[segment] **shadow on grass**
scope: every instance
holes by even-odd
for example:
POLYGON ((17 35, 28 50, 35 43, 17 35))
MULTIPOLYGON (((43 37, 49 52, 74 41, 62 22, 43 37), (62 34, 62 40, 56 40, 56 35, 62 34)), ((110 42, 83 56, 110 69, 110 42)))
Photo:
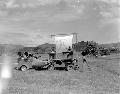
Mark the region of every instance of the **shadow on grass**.
MULTIPOLYGON (((48 71, 52 69, 47 68, 43 68, 35 66, 32 68, 35 69, 37 71, 48 71)), ((55 67, 55 68, 51 70, 54 70, 65 71, 65 68, 61 67, 55 67)))

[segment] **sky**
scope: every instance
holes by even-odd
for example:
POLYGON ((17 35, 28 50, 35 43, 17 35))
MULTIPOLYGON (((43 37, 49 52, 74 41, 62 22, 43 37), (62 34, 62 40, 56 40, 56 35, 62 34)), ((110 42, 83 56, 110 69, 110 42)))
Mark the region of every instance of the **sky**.
POLYGON ((118 0, 0 0, 0 44, 14 44, 28 46, 36 46, 44 43, 48 43, 51 42, 50 35, 64 34, 68 34, 77 33, 78 35, 78 41, 91 41, 91 40, 95 41, 99 43, 103 43, 120 42, 120 26, 119 28, 120 22, 120 18, 119 14, 120 8, 120 1, 118 0))

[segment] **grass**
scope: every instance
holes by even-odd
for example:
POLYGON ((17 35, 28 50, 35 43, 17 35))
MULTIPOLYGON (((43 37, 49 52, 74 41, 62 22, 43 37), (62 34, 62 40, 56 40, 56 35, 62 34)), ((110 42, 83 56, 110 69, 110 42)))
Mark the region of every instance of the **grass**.
MULTIPOLYGON (((120 59, 117 58, 120 56, 115 55, 114 56, 102 57, 96 58, 98 59, 93 58, 89 58, 87 59, 92 71, 90 71, 86 69, 82 72, 78 71, 69 71, 60 70, 62 71, 56 70, 51 71, 43 70, 39 71, 31 70, 24 72, 18 71, 13 69, 12 71, 12 75, 13 75, 9 82, 8 86, 4 94, 119 94, 120 87, 120 82, 119 75, 117 75, 120 73, 119 68, 119 61, 120 59), (117 73, 119 73, 117 74, 113 73, 113 71, 117 73)), ((16 62, 16 60, 14 58, 12 63, 16 62)))
POLYGON ((89 64, 96 66, 94 67, 99 67, 106 71, 108 71, 114 74, 115 75, 116 75, 120 76, 120 65, 119 67, 120 61, 120 55, 110 55, 112 56, 103 57, 99 57, 95 59, 91 59, 89 60, 88 58, 89 64))

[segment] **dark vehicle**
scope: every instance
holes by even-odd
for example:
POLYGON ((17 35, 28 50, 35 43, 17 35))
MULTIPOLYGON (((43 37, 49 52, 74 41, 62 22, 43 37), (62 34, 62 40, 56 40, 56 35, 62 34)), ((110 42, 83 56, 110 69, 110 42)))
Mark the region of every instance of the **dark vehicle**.
POLYGON ((18 59, 18 63, 16 67, 17 70, 25 71, 31 69, 37 69, 35 70, 40 69, 46 69, 53 70, 59 68, 61 68, 67 70, 67 71, 75 69, 75 65, 77 61, 78 60, 70 58, 66 59, 53 59, 49 60, 49 59, 42 60, 38 58, 33 57, 35 56, 31 56, 27 58, 21 57, 18 59))
POLYGON ((59 68, 63 69, 68 70, 66 71, 73 70, 76 68, 76 65, 75 65, 77 61, 76 59, 61 59, 63 60, 59 59, 55 59, 48 61, 50 60, 39 60, 41 59, 32 58, 32 60, 22 58, 21 61, 20 59, 16 67, 17 70, 25 71, 31 69, 36 69, 34 70, 43 69, 54 70, 58 68, 61 69, 59 68))
POLYGON ((34 58, 33 58, 31 62, 29 59, 21 59, 18 63, 16 67, 17 70, 25 71, 30 69, 34 69, 47 68, 47 69, 52 66, 49 65, 51 65, 48 60, 41 60, 34 58))
POLYGON ((18 63, 16 67, 14 68, 18 70, 25 71, 31 69, 35 68, 34 69, 42 68, 46 68, 50 67, 50 62, 46 59, 47 60, 42 60, 39 58, 35 58, 37 57, 31 54, 27 54, 27 58, 25 54, 25 56, 23 55, 19 56, 18 61, 18 63))
POLYGON ((54 69, 61 68, 62 68, 68 71, 71 70, 75 69, 76 65, 75 65, 77 61, 76 59, 55 59, 50 62, 52 62, 51 64, 52 66, 50 67, 54 69))
POLYGON ((27 61, 29 60, 22 58, 20 59, 18 59, 18 63, 16 67, 15 68, 15 69, 23 71, 25 71, 31 68, 32 68, 32 63, 30 62, 27 61))
POLYGON ((100 49, 100 55, 102 56, 106 55, 110 55, 110 53, 109 49, 105 48, 107 49, 104 48, 102 49, 100 49))

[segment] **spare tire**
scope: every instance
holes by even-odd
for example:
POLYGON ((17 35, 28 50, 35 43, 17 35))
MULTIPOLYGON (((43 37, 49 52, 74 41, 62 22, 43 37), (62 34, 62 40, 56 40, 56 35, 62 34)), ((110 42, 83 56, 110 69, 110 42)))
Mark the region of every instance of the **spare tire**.
POLYGON ((67 65, 67 71, 72 71, 73 69, 73 65, 67 65))
POLYGON ((21 72, 22 71, 26 71, 27 70, 27 66, 23 65, 20 67, 21 72))

